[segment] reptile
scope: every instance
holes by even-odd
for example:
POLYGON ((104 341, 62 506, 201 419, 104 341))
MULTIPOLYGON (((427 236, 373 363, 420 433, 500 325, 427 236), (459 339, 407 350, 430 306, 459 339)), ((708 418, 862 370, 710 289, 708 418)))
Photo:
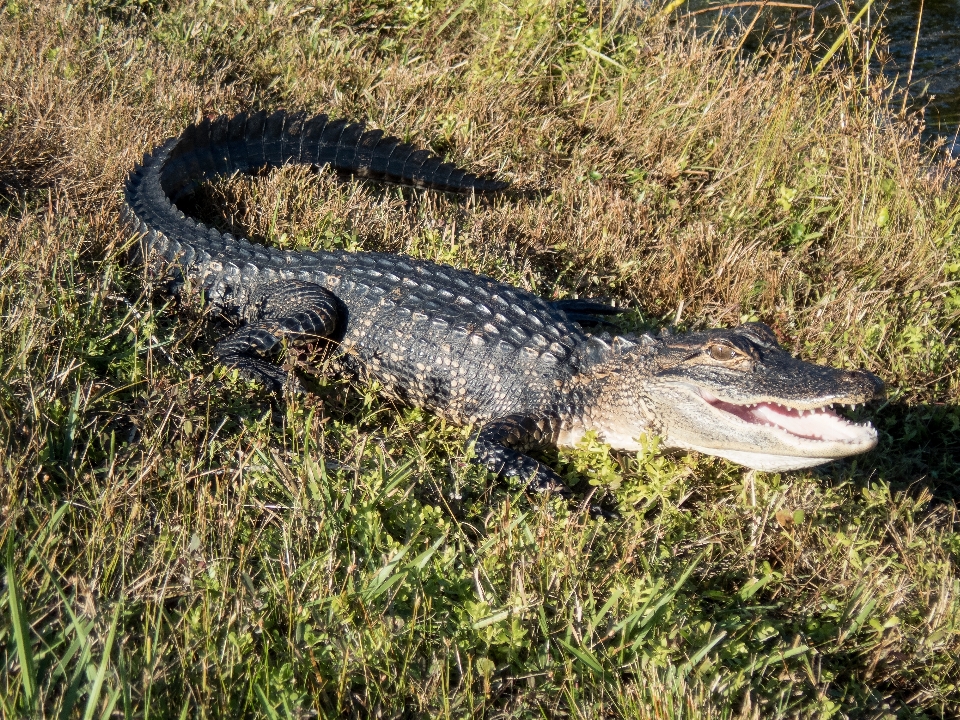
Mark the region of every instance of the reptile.
POLYGON ((832 408, 838 405, 855 406, 883 395, 883 382, 867 370, 846 370, 803 362, 781 347, 772 329, 760 322, 684 334, 609 335, 586 332, 592 321, 622 311, 589 299, 551 301, 483 275, 402 255, 374 252, 280 250, 224 233, 188 217, 176 206, 206 180, 290 163, 332 167, 337 173, 445 193, 487 195, 505 192, 507 183, 463 171, 428 152, 355 122, 281 111, 244 113, 196 122, 147 154, 126 179, 124 216, 137 237, 135 258, 178 290, 202 293, 203 301, 239 322, 239 328, 213 348, 216 359, 277 390, 286 386, 288 375, 270 359, 282 342, 326 337, 350 372, 366 373, 393 396, 457 423, 473 425, 474 459, 499 476, 518 476, 530 490, 570 493, 557 472, 528 454, 539 447, 573 447, 591 430, 614 449, 638 451, 645 436, 659 436, 661 447, 694 450, 767 472, 810 467, 867 451, 878 442, 873 426, 850 422, 832 408))

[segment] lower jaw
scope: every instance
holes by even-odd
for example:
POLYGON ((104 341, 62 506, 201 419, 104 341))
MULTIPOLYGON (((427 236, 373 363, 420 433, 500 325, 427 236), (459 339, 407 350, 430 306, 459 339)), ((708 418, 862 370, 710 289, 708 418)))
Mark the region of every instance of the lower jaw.
POLYGON ((781 455, 703 447, 688 443, 669 443, 670 446, 696 451, 704 454, 720 457, 754 470, 769 472, 781 472, 812 467, 830 462, 839 458, 823 457, 810 457, 781 455))

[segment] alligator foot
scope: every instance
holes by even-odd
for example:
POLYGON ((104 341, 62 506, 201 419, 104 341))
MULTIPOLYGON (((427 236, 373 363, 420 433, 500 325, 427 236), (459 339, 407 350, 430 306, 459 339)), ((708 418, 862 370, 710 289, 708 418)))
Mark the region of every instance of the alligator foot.
POLYGON ((280 281, 263 286, 252 295, 250 305, 254 309, 249 323, 219 343, 214 350, 215 356, 226 365, 237 368, 246 378, 259 381, 273 390, 281 391, 287 382, 288 374, 277 365, 262 358, 276 349, 283 337, 293 340, 325 337, 329 337, 336 331, 341 314, 338 299, 326 289, 316 284, 298 281, 280 281))
POLYGON ((478 430, 473 437, 476 461, 501 477, 516 476, 525 482, 528 490, 536 492, 552 491, 567 497, 571 495, 570 491, 556 472, 523 452, 528 450, 550 444, 559 429, 559 424, 554 418, 519 415, 510 415, 491 421, 478 430))
MULTIPOLYGON (((556 472, 523 452, 534 448, 554 445, 561 424, 558 419, 546 416, 511 415, 493 420, 482 427, 473 436, 476 461, 501 477, 516 476, 526 483, 526 491, 539 493, 553 492, 568 500, 573 499, 573 493, 556 472)), ((589 496, 585 502, 591 517, 609 520, 619 519, 619 515, 614 511, 590 502, 589 496)))

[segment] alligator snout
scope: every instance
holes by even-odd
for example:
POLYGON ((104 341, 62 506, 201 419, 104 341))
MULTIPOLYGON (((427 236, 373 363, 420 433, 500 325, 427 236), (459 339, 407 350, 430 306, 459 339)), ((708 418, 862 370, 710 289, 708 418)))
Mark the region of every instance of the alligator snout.
POLYGON ((864 369, 853 371, 845 371, 845 380, 850 383, 853 388, 855 388, 854 392, 864 398, 863 402, 873 399, 879 399, 885 396, 885 386, 883 381, 879 377, 864 369))

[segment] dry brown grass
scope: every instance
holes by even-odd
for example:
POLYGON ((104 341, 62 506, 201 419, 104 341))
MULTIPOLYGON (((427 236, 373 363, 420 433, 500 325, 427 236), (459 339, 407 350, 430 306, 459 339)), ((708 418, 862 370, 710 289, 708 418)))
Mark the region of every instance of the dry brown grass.
MULTIPOLYGON (((804 50, 784 49, 762 63, 734 63, 710 43, 663 29, 620 40, 636 19, 625 12, 605 29, 613 57, 629 63, 629 70, 583 60, 564 38, 580 29, 558 8, 550 22, 530 9, 491 8, 480 17, 458 17, 437 36, 447 17, 438 12, 407 33, 380 31, 380 48, 363 29, 389 22, 397 8, 384 9, 359 27, 334 12, 216 8, 201 20, 173 11, 150 33, 146 20, 129 29, 75 11, 64 37, 50 30, 62 24, 63 9, 50 7, 5 16, 3 163, 16 184, 46 187, 104 230, 101 244, 123 240, 113 231, 118 186, 138 155, 195 118, 257 106, 303 108, 370 120, 387 130, 442 149, 474 169, 496 170, 523 186, 551 188, 546 202, 503 203, 462 214, 455 231, 458 245, 528 262, 526 282, 563 292, 612 295, 664 318, 682 304, 691 325, 731 324, 750 314, 772 321, 786 339, 827 359, 887 370, 882 343, 866 341, 870 328, 885 327, 884 340, 923 314, 923 302, 943 303, 957 198, 947 162, 933 165, 912 134, 890 121, 882 106, 832 80, 813 81, 804 50), (517 39, 507 43, 507 58, 479 52, 494 30, 517 39), (220 36, 219 26, 246 28, 243 41, 220 36), (789 234, 793 224, 809 226, 796 239, 789 234), (881 229, 876 220, 883 207, 890 219, 881 229), (101 43, 95 35, 104 22, 110 29, 101 43), (535 14, 535 27, 524 27, 524 14, 535 14), (382 49, 402 42, 407 54, 382 49), (781 192, 797 192, 787 208, 781 192), (190 30, 198 40, 179 42, 190 30), (902 302, 917 290, 917 303, 902 302)), ((414 211, 385 223, 379 195, 362 189, 349 213, 333 219, 357 233, 368 247, 409 248, 430 213, 414 211)), ((289 234, 312 227, 304 200, 285 200, 292 214, 277 216, 289 234)), ((897 367, 892 381, 914 385, 933 379, 897 367)), ((320 200, 311 209, 320 218, 334 211, 320 200)), ((249 230, 268 232, 264 222, 249 230)))
MULTIPOLYGON (((870 86, 842 68, 814 78, 810 59, 818 47, 776 47, 749 59, 737 55, 738 40, 700 39, 629 8, 568 3, 373 3, 311 7, 282 4, 144 2, 0 5, 0 432, 0 513, 34 636, 41 677, 31 698, 13 623, 1 618, 4 712, 60 712, 80 656, 56 663, 79 632, 68 618, 70 603, 90 626, 87 663, 105 654, 107 689, 93 703, 99 714, 110 697, 129 716, 156 714, 361 714, 610 714, 648 717, 949 713, 958 712, 958 537, 950 485, 957 477, 957 343, 960 194, 954 163, 921 147, 914 129, 890 114, 881 78, 870 86), (630 325, 702 327, 762 318, 803 357, 872 370, 891 383, 893 403, 877 414, 882 451, 816 474, 758 477, 703 458, 611 458, 603 448, 586 449, 573 460, 605 481, 627 512, 624 526, 610 527, 516 506, 460 461, 462 434, 421 415, 378 404, 368 389, 320 384, 317 399, 275 408, 261 394, 212 373, 209 322, 150 299, 136 272, 125 270, 117 211, 123 177, 141 154, 201 116, 263 107, 322 111, 371 123, 543 194, 478 204, 397 192, 295 169, 219 183, 196 204, 206 219, 276 244, 404 251, 485 272, 549 295, 608 296, 635 308, 630 325), (445 532, 443 564, 414 571, 383 597, 370 582, 404 542, 420 553, 445 532), (408 457, 415 474, 388 503, 379 486, 408 457), (617 625, 656 596, 667 599, 647 629, 617 625), (702 548, 709 548, 687 584, 663 596, 702 548), (469 495, 462 507, 446 504, 451 484, 469 495), (117 607, 118 645, 102 652, 117 607), (723 637, 690 668, 682 664, 723 632, 723 637), (304 640, 304 623, 312 624, 322 641, 304 640), (612 597, 607 617, 590 619, 612 597)), ((80 675, 76 713, 95 687, 80 675)))

